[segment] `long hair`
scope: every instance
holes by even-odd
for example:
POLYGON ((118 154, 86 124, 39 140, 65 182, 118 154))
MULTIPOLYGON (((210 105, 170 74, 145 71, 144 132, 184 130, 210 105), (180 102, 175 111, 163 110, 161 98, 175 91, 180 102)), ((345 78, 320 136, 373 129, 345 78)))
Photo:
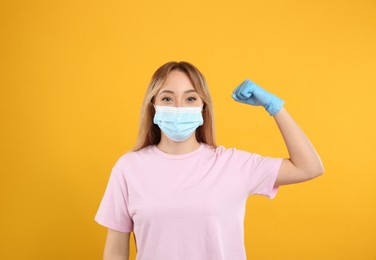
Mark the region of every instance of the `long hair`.
POLYGON ((149 145, 155 145, 159 143, 161 138, 161 131, 158 125, 154 124, 153 121, 155 110, 153 105, 154 97, 159 91, 163 85, 171 71, 176 70, 183 72, 188 76, 194 88, 204 103, 203 108, 203 119, 204 123, 196 129, 195 133, 197 141, 216 147, 215 138, 214 115, 212 101, 206 81, 202 73, 191 63, 184 61, 179 62, 175 61, 170 61, 158 68, 154 73, 148 85, 142 106, 137 141, 133 151, 137 151, 149 145))

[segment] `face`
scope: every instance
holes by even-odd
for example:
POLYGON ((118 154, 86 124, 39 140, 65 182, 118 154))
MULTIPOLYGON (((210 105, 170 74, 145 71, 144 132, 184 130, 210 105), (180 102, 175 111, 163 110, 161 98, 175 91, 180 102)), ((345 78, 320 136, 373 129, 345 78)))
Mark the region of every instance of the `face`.
POLYGON ((164 84, 156 95, 154 100, 154 104, 160 106, 190 107, 195 107, 202 106, 203 103, 197 92, 195 90, 188 77, 184 72, 173 70, 168 76, 164 84))

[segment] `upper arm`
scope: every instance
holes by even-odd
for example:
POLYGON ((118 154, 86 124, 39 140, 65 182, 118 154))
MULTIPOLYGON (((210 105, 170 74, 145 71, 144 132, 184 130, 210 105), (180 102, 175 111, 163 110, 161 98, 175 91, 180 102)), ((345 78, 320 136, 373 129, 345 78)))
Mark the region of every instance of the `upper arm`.
POLYGON ((109 259, 121 259, 128 260, 129 256, 129 245, 130 233, 122 232, 108 228, 108 230, 106 242, 104 252, 104 260, 109 259))
POLYGON ((309 174, 302 170, 298 168, 292 163, 290 159, 283 159, 277 178, 274 185, 276 187, 282 185, 297 183, 306 181, 314 178, 319 176, 322 173, 314 175, 310 174, 309 174))

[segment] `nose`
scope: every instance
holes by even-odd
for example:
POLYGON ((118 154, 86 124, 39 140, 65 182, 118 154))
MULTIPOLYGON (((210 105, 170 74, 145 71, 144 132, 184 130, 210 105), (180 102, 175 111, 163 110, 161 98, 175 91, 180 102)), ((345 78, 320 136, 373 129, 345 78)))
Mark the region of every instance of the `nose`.
POLYGON ((182 105, 182 101, 179 99, 178 98, 175 104, 176 107, 181 107, 182 105))

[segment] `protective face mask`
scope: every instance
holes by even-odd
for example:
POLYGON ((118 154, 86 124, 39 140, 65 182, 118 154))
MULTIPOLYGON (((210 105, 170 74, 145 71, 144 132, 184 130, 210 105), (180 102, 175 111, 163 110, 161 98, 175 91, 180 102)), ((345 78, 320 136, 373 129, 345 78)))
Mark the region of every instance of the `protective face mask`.
POLYGON ((203 106, 197 107, 179 107, 159 106, 155 106, 156 112, 153 121, 155 125, 156 123, 166 136, 172 140, 177 142, 181 142, 186 140, 193 134, 197 127, 203 124, 202 110, 203 106))

